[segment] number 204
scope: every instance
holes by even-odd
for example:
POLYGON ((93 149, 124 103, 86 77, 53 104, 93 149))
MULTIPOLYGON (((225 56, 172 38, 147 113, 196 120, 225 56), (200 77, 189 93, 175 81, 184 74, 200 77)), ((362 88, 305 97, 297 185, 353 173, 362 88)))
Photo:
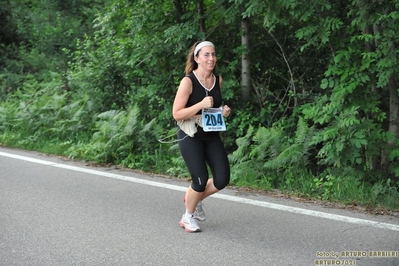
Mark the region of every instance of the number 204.
POLYGON ((222 116, 221 114, 213 115, 206 114, 205 116, 206 122, 206 126, 210 126, 223 125, 223 121, 222 116))

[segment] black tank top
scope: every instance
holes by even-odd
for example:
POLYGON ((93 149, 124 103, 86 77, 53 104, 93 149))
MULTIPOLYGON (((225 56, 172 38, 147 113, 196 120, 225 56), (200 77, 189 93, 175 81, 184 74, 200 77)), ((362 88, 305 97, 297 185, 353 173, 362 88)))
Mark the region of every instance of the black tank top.
MULTIPOLYGON (((204 97, 208 96, 212 96, 214 101, 214 106, 212 107, 218 108, 216 107, 221 107, 222 103, 222 97, 221 93, 219 80, 219 76, 215 74, 214 73, 216 80, 214 87, 209 91, 203 87, 193 72, 186 76, 191 79, 193 87, 192 88, 192 92, 187 102, 186 107, 190 107, 203 100, 204 97)), ((202 113, 201 109, 197 114, 201 114, 202 113)))

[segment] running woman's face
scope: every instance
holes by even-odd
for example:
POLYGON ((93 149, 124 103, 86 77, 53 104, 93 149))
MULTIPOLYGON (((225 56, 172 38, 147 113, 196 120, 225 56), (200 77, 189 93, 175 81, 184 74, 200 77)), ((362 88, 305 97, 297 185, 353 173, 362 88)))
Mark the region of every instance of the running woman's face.
POLYGON ((215 67, 217 59, 217 54, 216 56, 215 48, 211 46, 204 46, 199 52, 197 57, 196 58, 197 64, 198 62, 199 67, 202 67, 203 69, 212 71, 215 67))

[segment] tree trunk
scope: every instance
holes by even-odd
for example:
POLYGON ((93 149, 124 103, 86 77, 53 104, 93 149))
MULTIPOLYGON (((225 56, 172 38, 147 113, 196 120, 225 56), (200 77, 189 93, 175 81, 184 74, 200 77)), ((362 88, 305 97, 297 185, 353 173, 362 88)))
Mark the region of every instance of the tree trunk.
POLYGON ((397 138, 399 137, 399 100, 398 89, 397 85, 393 76, 391 76, 389 81, 388 88, 389 86, 390 103, 389 124, 389 131, 393 133, 394 133, 397 138))
MULTIPOLYGON (((391 76, 388 86, 389 92, 389 103, 390 107, 389 116, 389 131, 393 133, 398 139, 399 135, 399 102, 398 87, 393 76, 391 76)), ((382 153, 381 160, 381 169, 385 171, 389 171, 389 160, 387 152, 384 150, 380 153, 382 153)), ((392 141, 391 141, 387 143, 391 145, 392 145, 392 141)))
POLYGON ((205 17, 204 18, 205 13, 204 6, 204 1, 202 0, 198 0, 197 3, 197 7, 198 13, 200 17, 200 31, 204 33, 206 32, 205 17))
POLYGON ((183 14, 183 10, 182 5, 180 0, 174 0, 175 12, 176 21, 177 23, 181 23, 181 18, 183 14))
MULTIPOLYGON (((392 75, 389 80, 387 87, 389 94, 389 123, 388 130, 393 133, 398 139, 399 135, 399 101, 398 86, 393 75, 392 75)), ((388 157, 387 151, 383 150, 381 152, 381 169, 384 171, 389 171, 389 163, 390 161, 388 157)), ((374 35, 381 35, 383 30, 382 25, 373 25, 373 29, 374 35)), ((379 44, 376 38, 374 42, 374 47, 378 47, 379 44)), ((387 144, 392 145, 392 140, 387 144)))
POLYGON ((250 30, 249 22, 248 18, 246 18, 241 20, 241 28, 242 32, 241 43, 244 49, 243 53, 242 54, 241 64, 242 68, 241 73, 241 81, 242 99, 245 103, 246 102, 250 99, 251 87, 251 76, 250 67, 251 63, 249 55, 250 41, 249 43, 250 38, 249 34, 250 30))

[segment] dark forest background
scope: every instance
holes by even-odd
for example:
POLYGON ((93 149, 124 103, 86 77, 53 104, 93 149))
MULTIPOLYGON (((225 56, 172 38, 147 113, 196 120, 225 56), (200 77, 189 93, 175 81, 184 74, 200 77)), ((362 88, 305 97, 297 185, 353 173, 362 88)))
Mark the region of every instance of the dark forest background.
POLYGON ((197 40, 206 39, 215 43, 218 55, 217 71, 224 79, 223 96, 234 112, 227 120, 228 129, 222 136, 228 150, 232 169, 231 184, 265 190, 278 190, 291 195, 374 207, 399 208, 399 97, 398 90, 399 74, 399 1, 327 0, 298 1, 292 0, 183 0, 166 1, 89 0, 0 0, 0 145, 32 150, 174 176, 184 177, 188 174, 175 142, 176 124, 171 115, 172 104, 178 84, 184 75, 184 65, 189 48, 197 40))

